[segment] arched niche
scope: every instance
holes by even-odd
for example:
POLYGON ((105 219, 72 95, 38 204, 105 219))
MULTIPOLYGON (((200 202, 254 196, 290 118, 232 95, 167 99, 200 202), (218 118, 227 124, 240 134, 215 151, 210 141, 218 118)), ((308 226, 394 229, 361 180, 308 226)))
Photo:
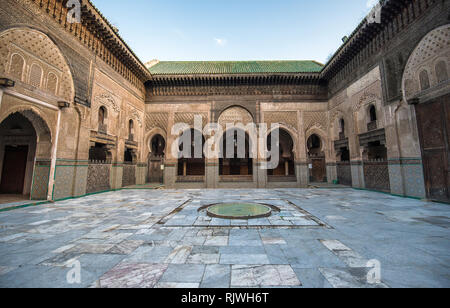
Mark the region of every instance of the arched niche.
POLYGON ((402 88, 404 99, 408 101, 415 97, 420 96, 423 92, 428 90, 448 81, 448 73, 445 73, 449 66, 450 60, 450 24, 447 24, 431 31, 422 39, 410 55, 405 67, 402 79, 402 88))
POLYGON ((56 97, 61 100, 68 102, 73 102, 74 98, 74 85, 71 70, 64 56, 56 44, 45 34, 37 30, 23 27, 9 29, 0 33, 0 75, 13 79, 18 83, 26 83, 31 86, 56 97))

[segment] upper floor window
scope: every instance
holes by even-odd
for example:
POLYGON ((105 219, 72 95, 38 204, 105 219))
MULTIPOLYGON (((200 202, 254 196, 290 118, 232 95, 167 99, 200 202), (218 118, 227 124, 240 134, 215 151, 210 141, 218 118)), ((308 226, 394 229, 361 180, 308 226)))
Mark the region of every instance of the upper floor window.
POLYGON ((133 141, 134 137, 133 132, 134 134, 134 125, 133 120, 129 120, 128 131, 128 135, 129 135, 128 139, 131 141, 133 141))
POLYGON ((340 131, 339 135, 340 139, 345 139, 345 121, 346 120, 342 119, 339 121, 340 131))
POLYGON ((100 107, 99 109, 98 120, 99 124, 105 124, 106 115, 106 111, 104 107, 100 107))
POLYGON ((99 132, 105 133, 105 135, 107 131, 106 120, 107 116, 107 112, 106 108, 102 106, 102 107, 99 108, 98 115, 98 121, 99 129, 98 127, 99 132))
POLYGON ((376 122, 377 120, 377 114, 375 106, 372 105, 369 110, 370 118, 370 122, 376 122))

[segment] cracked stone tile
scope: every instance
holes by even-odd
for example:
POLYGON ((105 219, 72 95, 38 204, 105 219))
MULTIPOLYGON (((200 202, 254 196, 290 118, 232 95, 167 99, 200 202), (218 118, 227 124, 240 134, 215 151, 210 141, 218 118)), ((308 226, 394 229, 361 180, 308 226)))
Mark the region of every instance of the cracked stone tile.
POLYGON ((206 237, 214 235, 213 234, 214 230, 210 229, 206 229, 198 231, 197 236, 206 236, 206 237))
POLYGON ((330 250, 333 251, 351 251, 351 249, 346 246, 339 241, 337 240, 320 240, 321 243, 330 250))
MULTIPOLYGON (((134 234, 139 235, 143 235, 141 234, 149 235, 153 233, 154 231, 155 233, 155 229, 148 229, 145 228, 141 229, 134 234)), ((130 230, 132 229, 128 229, 126 230, 130 230)))
POLYGON ((63 253, 68 250, 74 247, 75 245, 76 244, 72 244, 64 246, 63 246, 51 252, 57 254, 63 253))
POLYGON ((114 247, 114 244, 92 244, 82 243, 76 245, 67 252, 74 252, 79 253, 96 254, 103 254, 107 252, 109 250, 114 247))
POLYGON ((45 224, 51 222, 50 220, 41 220, 43 221, 39 221, 32 223, 28 224, 31 226, 37 226, 45 224))
POLYGON ((157 284, 155 288, 176 289, 194 289, 199 288, 200 283, 186 283, 168 282, 161 282, 157 284))
POLYGON ((99 286, 103 288, 154 288, 167 269, 168 265, 164 264, 133 264, 121 263, 102 276, 99 280, 99 286))
POLYGON ((229 230, 227 229, 222 229, 218 228, 220 229, 213 229, 213 235, 216 236, 229 236, 229 230))
POLYGON ((173 251, 173 247, 159 246, 147 246, 143 245, 145 246, 141 246, 123 260, 123 263, 142 263, 159 264, 163 264, 169 255, 173 251))
POLYGON ((201 253, 197 254, 191 254, 187 259, 186 263, 189 264, 218 264, 220 259, 220 255, 218 254, 210 254, 201 253))
POLYGON ((206 265, 194 264, 170 264, 160 281, 161 282, 167 282, 174 283, 172 282, 183 283, 200 283, 203 277, 206 265))
POLYGON ((185 237, 183 238, 183 242, 184 244, 193 246, 202 245, 205 243, 206 239, 207 238, 203 236, 199 236, 197 237, 185 237))
POLYGON ((346 218, 342 216, 331 215, 329 216, 325 216, 325 219, 329 220, 342 221, 347 220, 346 218))
POLYGON ((230 288, 231 272, 231 265, 224 265, 212 264, 206 266, 205 272, 202 281, 200 285, 201 288, 230 288))
POLYGON ((178 264, 182 264, 186 263, 186 261, 192 250, 192 246, 178 246, 172 251, 166 259, 164 263, 178 264))
POLYGON ((232 265, 231 282, 231 287, 264 287, 287 286, 302 286, 291 266, 287 265, 273 265, 251 266, 232 265))
POLYGON ((24 233, 18 233, 16 234, 12 234, 7 236, 1 237, 0 238, 0 242, 7 242, 12 241, 18 239, 22 237, 24 237, 28 234, 24 233))
POLYGON ((60 254, 48 259, 41 262, 40 264, 43 265, 48 266, 65 267, 70 264, 77 260, 84 255, 79 253, 73 252, 67 252, 69 253, 60 254))
POLYGON ((16 267, 10 267, 4 266, 0 266, 0 276, 8 273, 16 269, 16 267))
POLYGON ((367 267, 368 262, 369 260, 364 258, 359 254, 351 250, 349 251, 337 251, 335 252, 338 257, 345 263, 350 267, 359 268, 363 267, 367 267))
POLYGON ((335 269, 319 268, 319 270, 322 274, 327 280, 334 288, 359 288, 368 287, 367 283, 362 283, 359 278, 351 274, 348 270, 344 269, 335 269))
POLYGON ((206 246, 227 246, 228 244, 228 236, 208 236, 204 244, 206 246))
POLYGON ((287 244, 285 240, 282 238, 270 238, 262 237, 263 244, 266 245, 285 245, 287 244))
POLYGON ((270 264, 270 262, 266 254, 221 254, 220 260, 220 264, 245 264, 243 265, 249 264, 253 264, 251 265, 258 264, 270 264))
POLYGON ((134 251, 139 247, 144 244, 144 241, 136 240, 127 240, 129 241, 124 241, 116 245, 105 253, 110 254, 121 254, 126 255, 130 254, 134 251))

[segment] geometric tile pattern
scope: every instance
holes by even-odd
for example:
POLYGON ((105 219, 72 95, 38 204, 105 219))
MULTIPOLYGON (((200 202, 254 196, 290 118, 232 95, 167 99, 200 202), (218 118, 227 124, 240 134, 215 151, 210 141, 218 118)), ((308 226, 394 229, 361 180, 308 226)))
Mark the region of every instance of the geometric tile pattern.
POLYGON ((0 213, 0 287, 124 287, 184 288, 275 287, 303 288, 380 287, 450 287, 448 244, 450 236, 450 209, 442 204, 425 202, 373 192, 345 189, 211 190, 123 190, 14 210, 0 213), (250 202, 275 205, 282 211, 264 224, 236 221, 226 225, 212 223, 204 224, 204 216, 198 211, 202 206, 219 202, 250 202), (324 226, 310 225, 297 227, 290 224, 282 225, 282 221, 292 223, 298 219, 302 222, 323 222, 324 226), (369 279, 375 264, 380 264, 380 281, 373 284, 369 279), (77 267, 80 274, 80 282, 74 282, 67 278, 77 267))

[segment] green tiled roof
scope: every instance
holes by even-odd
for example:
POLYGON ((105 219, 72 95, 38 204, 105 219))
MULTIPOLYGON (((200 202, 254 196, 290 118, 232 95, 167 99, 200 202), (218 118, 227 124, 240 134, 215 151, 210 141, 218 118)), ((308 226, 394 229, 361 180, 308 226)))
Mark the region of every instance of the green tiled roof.
POLYGON ((273 73, 310 73, 321 72, 323 65, 314 61, 208 61, 204 62, 196 61, 163 61, 149 68, 152 75, 184 75, 207 74, 250 74, 273 73))

